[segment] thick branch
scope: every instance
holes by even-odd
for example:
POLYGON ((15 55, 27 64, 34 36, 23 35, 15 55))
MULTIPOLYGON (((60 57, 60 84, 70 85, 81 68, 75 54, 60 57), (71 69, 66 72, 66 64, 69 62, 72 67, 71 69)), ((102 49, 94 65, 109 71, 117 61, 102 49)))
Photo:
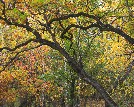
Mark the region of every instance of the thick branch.
POLYGON ((95 20, 100 23, 103 23, 101 22, 100 22, 99 18, 93 15, 90 15, 86 13, 82 12, 75 14, 64 15, 58 18, 54 18, 49 21, 47 25, 49 26, 55 21, 65 20, 72 17, 77 17, 82 16, 94 19, 95 20))
MULTIPOLYGON (((59 17, 60 18, 54 18, 50 20, 47 24, 48 25, 43 25, 45 26, 49 26, 49 28, 54 21, 58 21, 65 20, 71 17, 77 17, 82 16, 87 17, 93 19, 97 22, 97 26, 94 27, 98 27, 101 31, 111 31, 116 33, 125 38, 129 43, 133 45, 134 43, 134 38, 131 37, 124 32, 120 29, 119 28, 115 28, 111 25, 110 24, 106 24, 102 23, 98 17, 93 15, 89 15, 88 13, 85 13, 81 12, 76 14, 71 14, 59 17)), ((63 32, 61 36, 62 38, 63 36, 70 28, 74 27, 84 29, 86 29, 86 27, 84 27, 77 25, 73 25, 73 24, 69 26, 63 31, 63 32)), ((89 28, 91 28, 90 26, 89 28)))
MULTIPOLYGON (((67 60, 69 64, 72 68, 81 78, 82 79, 86 81, 86 82, 90 84, 101 94, 104 99, 110 106, 111 107, 118 107, 116 103, 114 102, 110 96, 102 86, 103 85, 101 85, 89 75, 85 72, 73 58, 71 58, 69 54, 61 47, 59 46, 61 45, 55 44, 55 49, 59 51, 67 60)), ((54 48, 53 47, 53 46, 50 45, 50 47, 54 48)))
POLYGON ((74 27, 75 28, 79 28, 83 30, 86 30, 93 27, 98 27, 98 24, 92 24, 86 27, 85 27, 78 25, 73 24, 69 25, 66 29, 65 28, 61 35, 61 38, 64 38, 64 34, 66 34, 70 29, 74 27))
POLYGON ((41 35, 39 35, 39 34, 36 30, 32 28, 27 24, 25 25, 26 24, 21 24, 14 22, 9 21, 7 18, 4 18, 0 16, 0 20, 2 20, 6 22, 6 24, 11 25, 15 25, 15 26, 24 28, 28 31, 33 33, 36 37, 36 39, 41 39, 41 35))
POLYGON ((129 43, 133 45, 134 43, 134 38, 132 38, 120 29, 119 28, 115 28, 111 25, 109 24, 107 24, 103 26, 103 28, 100 27, 101 30, 104 31, 111 31, 116 33, 125 38, 129 43))
POLYGON ((72 68, 81 78, 82 79, 86 81, 86 82, 91 84, 102 96, 108 104, 112 107, 118 107, 117 105, 112 99, 103 87, 95 80, 85 72, 73 58, 71 58, 69 54, 58 44, 54 43, 50 41, 49 42, 44 39, 43 39, 39 41, 41 42, 39 43, 45 44, 43 45, 47 45, 54 49, 59 51, 67 60, 69 64, 72 68))
POLYGON ((45 45, 51 46, 50 45, 52 46, 53 45, 54 50, 55 48, 55 43, 52 42, 45 39, 42 39, 40 34, 38 33, 40 32, 38 32, 34 29, 30 27, 30 26, 26 24, 27 25, 17 23, 15 22, 11 22, 5 18, 4 18, 0 16, 0 20, 6 21, 5 22, 9 25, 15 25, 15 26, 24 28, 28 31, 32 32, 36 37, 36 39, 31 39, 19 45, 12 49, 7 47, 1 48, 0 47, 0 52, 4 49, 6 49, 10 51, 13 51, 20 47, 24 46, 25 45, 26 45, 32 41, 36 42, 40 42, 42 44, 43 43, 45 45))

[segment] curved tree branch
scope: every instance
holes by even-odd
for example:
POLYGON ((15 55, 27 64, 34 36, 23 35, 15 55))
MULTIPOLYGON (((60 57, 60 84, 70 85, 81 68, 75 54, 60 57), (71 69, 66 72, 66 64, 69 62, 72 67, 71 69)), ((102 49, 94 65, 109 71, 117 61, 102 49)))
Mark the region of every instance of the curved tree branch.
POLYGON ((24 24, 20 24, 16 22, 12 22, 8 20, 6 19, 8 18, 4 18, 0 16, 0 20, 2 20, 6 22, 6 24, 11 25, 15 25, 15 26, 24 28, 28 31, 33 33, 36 37, 36 39, 41 39, 41 35, 39 35, 39 34, 36 30, 32 28, 27 24, 26 25, 24 24))
POLYGON ((13 48, 6 47, 0 48, 0 52, 2 52, 2 50, 7 49, 5 50, 11 51, 15 51, 15 50, 28 44, 31 42, 39 42, 35 39, 30 39, 18 45, 13 48))
POLYGON ((111 31, 116 33, 125 38, 129 43, 133 45, 134 43, 134 38, 131 37, 124 32, 120 29, 119 28, 115 28, 111 25, 109 24, 105 24, 107 25, 103 25, 105 26, 99 29, 102 29, 102 31, 111 31))
POLYGON ((66 34, 70 29, 74 27, 75 28, 79 28, 83 30, 86 30, 93 27, 98 27, 98 24, 94 23, 96 24, 92 24, 86 27, 85 27, 78 25, 73 24, 69 25, 66 29, 65 28, 60 37, 63 38, 64 38, 64 34, 66 34))
MULTIPOLYGON (((98 16, 90 15, 87 13, 80 12, 80 13, 75 14, 71 14, 59 17, 60 18, 54 18, 50 20, 47 24, 48 25, 43 25, 45 26, 49 26, 49 28, 54 21, 58 21, 65 20, 72 17, 77 17, 82 16, 87 17, 93 19, 98 23, 94 26, 93 27, 97 27, 102 31, 111 31, 116 33, 125 38, 129 43, 133 45, 134 43, 134 38, 133 38, 125 33, 125 32, 118 28, 114 28, 113 26, 109 24, 105 24, 102 22, 101 22, 100 18, 96 17, 98 16)), ((61 36, 62 38, 63 36, 70 28, 74 27, 79 28, 84 30, 90 28, 91 28, 93 24, 90 25, 91 27, 85 27, 77 25, 71 24, 73 25, 68 26, 63 32, 61 36)))
POLYGON ((77 17, 82 16, 90 18, 95 20, 101 24, 102 23, 99 18, 94 15, 90 15, 86 13, 82 12, 76 14, 72 14, 64 15, 58 18, 54 18, 50 20, 47 24, 49 26, 55 21, 65 20, 70 18, 73 17, 77 17))

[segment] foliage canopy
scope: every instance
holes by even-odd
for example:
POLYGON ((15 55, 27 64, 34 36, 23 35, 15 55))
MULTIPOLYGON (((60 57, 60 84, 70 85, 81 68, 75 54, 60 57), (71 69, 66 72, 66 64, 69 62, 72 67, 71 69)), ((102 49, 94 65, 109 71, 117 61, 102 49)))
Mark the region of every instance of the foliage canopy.
POLYGON ((0 0, 0 70, 1 72, 0 77, 1 84, 0 82, 2 96, 0 98, 2 100, 1 104, 13 102, 18 98, 22 99, 27 98, 29 102, 35 101, 38 104, 43 106, 45 98, 52 101, 60 99, 69 98, 66 102, 74 106, 76 100, 68 100, 73 98, 77 99, 76 96, 93 96, 98 92, 100 97, 104 99, 109 106, 113 107, 117 107, 123 98, 126 100, 132 99, 132 92, 134 87, 132 82, 134 59, 134 4, 132 0, 82 0, 0 0), (120 95, 119 99, 114 98, 116 95, 120 95), (35 99, 32 99, 33 95, 35 99))

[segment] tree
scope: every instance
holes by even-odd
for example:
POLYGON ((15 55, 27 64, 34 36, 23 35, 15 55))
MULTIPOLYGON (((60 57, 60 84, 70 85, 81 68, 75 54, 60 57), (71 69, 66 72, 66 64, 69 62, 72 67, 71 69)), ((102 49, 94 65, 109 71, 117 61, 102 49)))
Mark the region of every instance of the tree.
MULTIPOLYGON (((82 58, 80 53, 76 59, 71 53, 76 51, 69 52, 69 48, 71 48, 75 40, 74 39, 78 34, 80 29, 86 36, 96 36, 101 35, 106 32, 113 32, 112 35, 118 34, 118 36, 123 37, 129 44, 134 45, 134 40, 132 35, 133 33, 133 21, 132 2, 128 2, 127 0, 123 0, 122 2, 118 4, 116 8, 113 8, 114 2, 110 1, 109 2, 96 0, 86 1, 81 0, 77 1, 57 1, 49 0, 45 2, 42 0, 36 0, 32 1, 28 0, 24 1, 17 0, 13 1, 4 0, 0 0, 0 6, 1 8, 0 13, 0 17, 1 25, 6 29, 13 32, 12 37, 17 39, 15 40, 11 38, 8 39, 7 32, 5 34, 1 35, 10 42, 1 47, 0 50, 2 52, 6 50, 5 54, 6 53, 14 54, 20 52, 22 48, 31 44, 35 43, 35 46, 42 45, 46 45, 59 52, 63 56, 65 57, 68 63, 71 67, 78 75, 82 79, 93 86, 101 95, 108 104, 109 106, 113 107, 117 107, 117 105, 108 93, 99 82, 86 72, 83 66, 82 58), (18 36, 19 34, 16 35, 15 32, 19 30, 22 32, 23 37, 18 36), (64 41, 66 44, 69 40, 68 47, 64 47, 64 41), (120 10, 127 12, 123 17, 124 13, 120 10), (120 7, 124 6, 124 8, 120 7), (129 28, 128 30, 128 26, 130 26, 129 28), (97 35, 95 35, 97 31, 97 35), (12 46, 9 45, 12 44, 12 46)), ((13 58, 9 62, 15 59, 13 58)))

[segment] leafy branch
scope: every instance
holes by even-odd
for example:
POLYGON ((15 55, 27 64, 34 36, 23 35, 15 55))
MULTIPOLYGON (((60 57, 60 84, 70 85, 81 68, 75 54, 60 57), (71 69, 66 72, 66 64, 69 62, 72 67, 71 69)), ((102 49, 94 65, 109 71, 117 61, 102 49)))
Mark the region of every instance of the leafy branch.
POLYGON ((7 49, 5 50, 11 51, 15 51, 15 50, 24 46, 30 43, 31 42, 37 42, 37 40, 35 39, 30 39, 18 45, 13 48, 6 47, 0 48, 0 52, 2 52, 2 50, 7 49))

